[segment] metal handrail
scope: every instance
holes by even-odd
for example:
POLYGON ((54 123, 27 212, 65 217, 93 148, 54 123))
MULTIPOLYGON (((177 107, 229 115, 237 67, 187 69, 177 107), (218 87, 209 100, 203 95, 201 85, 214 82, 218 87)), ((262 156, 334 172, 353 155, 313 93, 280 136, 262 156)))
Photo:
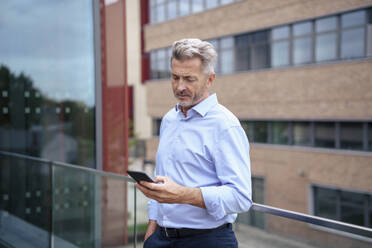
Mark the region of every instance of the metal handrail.
POLYGON ((101 176, 108 177, 114 179, 122 180, 130 182, 135 182, 133 179, 127 176, 121 175, 116 173, 112 173, 98 170, 86 167, 71 164, 62 162, 57 162, 42 158, 39 158, 27 155, 15 153, 12 152, 0 151, 0 155, 10 156, 13 157, 33 161, 39 162, 43 163, 39 165, 51 165, 66 168, 73 169, 101 176))
POLYGON ((370 228, 360 226, 338 221, 320 217, 287 210, 261 204, 253 203, 252 208, 254 210, 261 212, 278 216, 286 218, 304 222, 324 227, 346 232, 370 238, 372 238, 372 229, 370 228))
MULTIPOLYGON (((316 216, 310 215, 288 210, 278 208, 266 205, 256 203, 252 203, 252 209, 256 211, 278 216, 299 221, 345 232, 354 234, 368 238, 372 238, 372 229, 370 228, 360 226, 338 221, 333 220, 316 216)), ((38 158, 26 155, 14 153, 10 152, 0 151, 0 155, 12 156, 13 157, 25 159, 33 161, 42 162, 49 165, 54 165, 66 168, 70 168, 102 176, 106 176, 112 178, 126 181, 131 182, 136 182, 131 178, 125 176, 113 173, 105 172, 93 169, 70 164, 67 163, 51 161, 46 159, 38 158)), ((136 207, 136 193, 135 195, 135 209, 136 207)), ((134 235, 137 235, 136 231, 134 235)))

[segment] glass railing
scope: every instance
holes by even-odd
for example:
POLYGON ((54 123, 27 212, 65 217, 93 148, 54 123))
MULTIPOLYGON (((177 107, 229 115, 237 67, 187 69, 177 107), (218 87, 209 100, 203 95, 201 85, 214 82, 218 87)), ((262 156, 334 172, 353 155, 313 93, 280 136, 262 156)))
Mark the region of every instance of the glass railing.
MULTIPOLYGON (((63 163, 59 163, 32 157, 5 152, 0 152, 0 247, 137 247, 137 239, 141 241, 146 227, 146 198, 141 194, 137 194, 132 179, 125 176, 63 163)), ((372 229, 328 219, 254 203, 250 211, 240 215, 234 227, 241 248, 250 247, 297 247, 301 248, 320 247, 369 247, 372 243, 372 229)))
POLYGON ((136 220, 136 191, 130 178, 120 175, 68 164, 60 163, 22 155, 4 152, 0 152, 0 247, 33 247, 37 248, 50 247, 90 247, 115 247, 119 246, 128 247, 136 247, 136 220))

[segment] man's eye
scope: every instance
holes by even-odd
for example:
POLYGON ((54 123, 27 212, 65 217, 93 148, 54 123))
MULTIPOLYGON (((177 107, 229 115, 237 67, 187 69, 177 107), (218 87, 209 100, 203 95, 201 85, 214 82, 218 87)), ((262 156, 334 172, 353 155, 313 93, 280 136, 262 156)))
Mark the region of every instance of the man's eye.
POLYGON ((189 82, 193 82, 197 80, 194 78, 187 78, 186 80, 189 82))
POLYGON ((173 81, 174 80, 178 80, 180 78, 176 76, 172 76, 173 81))

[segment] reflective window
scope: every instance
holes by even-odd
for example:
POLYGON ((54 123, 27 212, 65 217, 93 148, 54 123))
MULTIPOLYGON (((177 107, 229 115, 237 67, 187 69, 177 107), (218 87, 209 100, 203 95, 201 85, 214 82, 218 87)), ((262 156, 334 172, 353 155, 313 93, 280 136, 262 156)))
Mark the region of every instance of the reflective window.
POLYGON ((277 67, 289 65, 289 41, 280 41, 272 44, 271 51, 271 66, 273 67, 277 67))
POLYGON ((332 60, 336 59, 337 53, 337 34, 335 33, 324 33, 326 34, 317 35, 316 40, 316 52, 315 57, 316 55, 316 61, 323 61, 332 60))
POLYGON ((160 135, 160 131, 161 123, 162 119, 160 118, 155 118, 154 120, 153 118, 152 130, 153 136, 158 136, 160 135))
POLYGON ((289 142, 289 123, 287 122, 272 122, 272 143, 275 144, 288 144, 289 142))
POLYGON ((220 70, 222 74, 231 73, 234 71, 234 46, 233 37, 228 37, 220 39, 220 49, 219 53, 220 61, 220 70))
POLYGON ((365 196, 363 194, 341 191, 340 197, 341 203, 341 213, 340 220, 344 222, 353 224, 361 226, 365 225, 364 222, 364 200, 365 196))
POLYGON ((353 26, 364 25, 366 21, 366 14, 365 10, 360 10, 362 11, 358 11, 350 13, 343 14, 341 17, 341 24, 342 28, 353 27, 353 26))
POLYGON ((316 20, 315 24, 315 28, 316 32, 320 32, 331 31, 337 29, 337 20, 338 20, 336 16, 331 16, 333 17, 324 18, 316 20))
POLYGON ((251 60, 250 62, 252 69, 259 69, 269 67, 270 63, 270 47, 269 42, 268 31, 260 31, 262 32, 257 32, 252 34, 251 56, 251 60))
POLYGON ((167 7, 167 17, 169 20, 173 19, 177 17, 177 0, 169 0, 167 7))
POLYGON ((166 20, 166 13, 165 4, 159 4, 161 5, 157 5, 156 10, 156 21, 158 22, 162 22, 166 20))
POLYGON ((204 10, 204 1, 202 0, 192 0, 192 13, 200 12, 204 10))
POLYGON ((282 26, 284 27, 280 27, 272 29, 272 39, 275 40, 284 39, 289 38, 289 26, 282 26))
POLYGON ((304 37, 306 38, 298 38, 294 40, 293 60, 294 65, 295 64, 299 64, 310 63, 312 60, 312 38, 308 37, 304 37))
POLYGON ((363 150, 363 124, 361 123, 340 123, 340 148, 344 149, 359 150, 363 150))
POLYGON ((180 16, 184 16, 190 14, 190 0, 179 0, 179 12, 180 16))
POLYGON ((294 36, 298 36, 307 35, 312 33, 312 23, 310 22, 304 22, 302 23, 298 23, 293 25, 293 34, 294 36))
POLYGON ((360 57, 364 56, 365 32, 365 28, 363 27, 364 28, 350 29, 342 31, 341 38, 341 57, 344 58, 351 58, 360 57))
POLYGON ((268 141, 268 123, 264 121, 257 121, 255 122, 254 123, 254 133, 253 142, 262 143, 267 143, 268 141))
POLYGON ((326 188, 314 187, 314 215, 322 217, 332 219, 338 219, 337 212, 337 205, 338 195, 336 190, 328 189, 326 188))
POLYGON ((247 121, 241 121, 241 125, 247 136, 249 141, 253 140, 253 122, 247 121))
POLYGON ((293 143, 294 145, 305 146, 310 146, 311 144, 311 127, 309 122, 294 122, 293 125, 293 143))
POLYGON ((335 123, 327 122, 323 122, 325 123, 315 123, 315 145, 316 147, 335 148, 335 123))
POLYGON ((214 8, 218 6, 218 1, 220 0, 209 0, 205 1, 206 3, 206 7, 207 9, 211 8, 214 8))

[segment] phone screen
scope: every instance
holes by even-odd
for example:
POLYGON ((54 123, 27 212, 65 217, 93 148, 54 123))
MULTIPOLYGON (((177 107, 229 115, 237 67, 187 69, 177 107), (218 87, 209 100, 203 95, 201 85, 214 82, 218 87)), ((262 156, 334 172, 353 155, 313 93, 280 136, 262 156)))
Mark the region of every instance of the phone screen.
POLYGON ((133 179, 139 183, 140 181, 153 182, 151 183, 155 182, 145 173, 140 171, 135 171, 127 170, 127 172, 133 179))

